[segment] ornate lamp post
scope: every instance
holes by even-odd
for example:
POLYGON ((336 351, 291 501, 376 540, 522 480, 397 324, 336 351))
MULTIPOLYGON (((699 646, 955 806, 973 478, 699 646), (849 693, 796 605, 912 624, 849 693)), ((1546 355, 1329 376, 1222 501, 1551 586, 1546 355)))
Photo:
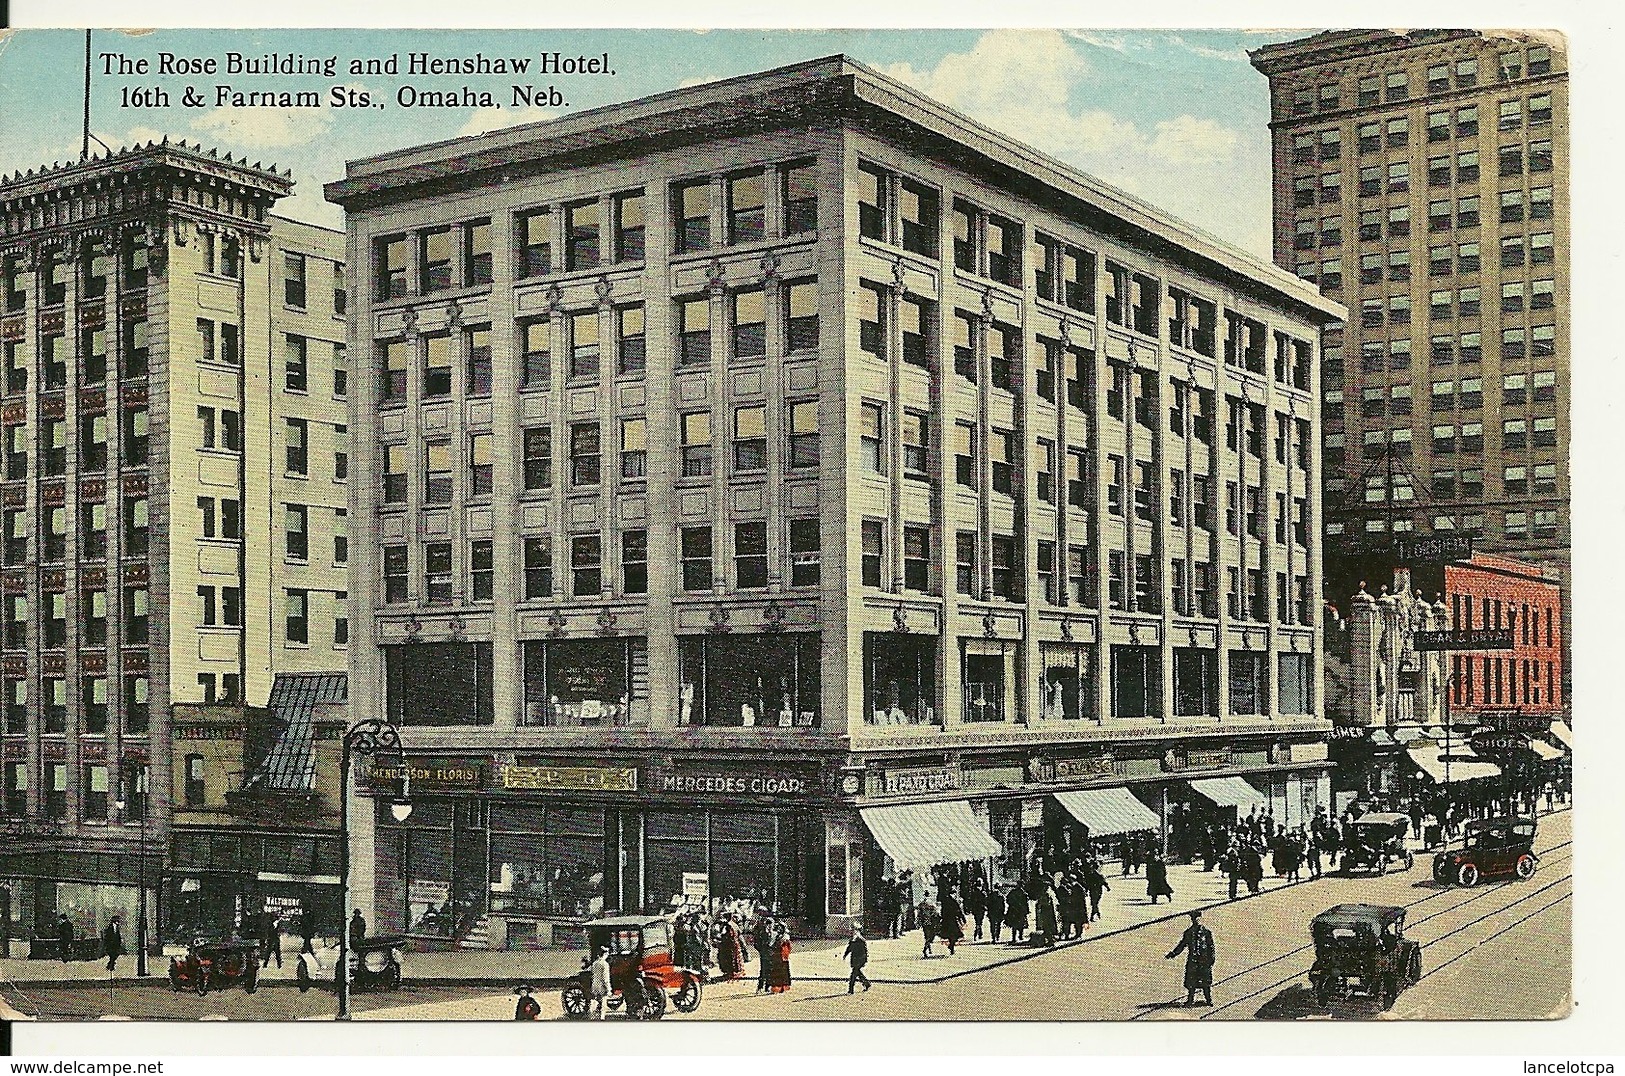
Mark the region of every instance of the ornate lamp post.
MULTIPOLYGON (((398 751, 401 746, 397 725, 381 719, 373 718, 358 722, 346 731, 342 741, 341 757, 340 810, 340 838, 341 912, 338 965, 336 972, 338 1000, 337 1020, 350 1020, 349 919, 343 915, 343 909, 349 907, 349 827, 350 768, 353 753, 369 755, 382 751, 398 751)), ((405 821, 411 812, 411 804, 402 797, 391 803, 391 810, 397 821, 405 821)))
MULTIPOLYGON (((147 823, 148 803, 145 789, 138 784, 143 778, 139 772, 130 788, 131 802, 137 794, 141 796, 140 830, 138 865, 138 905, 136 931, 136 973, 138 977, 145 977, 149 974, 147 962, 147 896, 145 867, 147 855, 147 823)), ((121 819, 125 818, 126 800, 121 799, 114 802, 121 819)))

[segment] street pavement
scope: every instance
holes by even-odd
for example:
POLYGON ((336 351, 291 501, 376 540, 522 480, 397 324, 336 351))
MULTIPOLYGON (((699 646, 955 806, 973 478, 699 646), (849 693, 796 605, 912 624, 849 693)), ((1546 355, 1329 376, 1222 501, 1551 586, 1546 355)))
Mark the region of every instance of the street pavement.
MULTIPOLYGON (((686 1019, 1038 1019, 1289 1019, 1366 1018, 1379 1015, 1363 1002, 1323 1011, 1309 997, 1306 974, 1313 957, 1306 926, 1315 913, 1338 902, 1359 901, 1407 906, 1407 935, 1424 942, 1422 981, 1404 993, 1385 1019, 1542 1019, 1567 1013, 1570 989, 1571 815, 1565 811, 1541 820, 1541 868, 1529 882, 1492 883, 1468 890, 1434 884, 1424 854, 1412 871, 1287 885, 1269 877, 1263 895, 1230 902, 1224 876, 1182 866, 1170 871, 1176 902, 1148 904, 1143 878, 1111 876, 1104 916, 1083 939, 1048 950, 971 942, 950 958, 939 940, 935 959, 921 959, 918 931, 899 940, 871 939, 871 991, 848 997, 842 940, 798 942, 791 961, 797 984, 784 996, 756 996, 751 981, 708 984, 701 1010, 686 1019), (1214 1009, 1184 1009, 1180 961, 1160 959, 1177 941, 1191 907, 1201 907, 1219 950, 1214 1009)), ((161 977, 168 960, 154 962, 155 982, 95 981, 90 974, 76 984, 24 979, 13 970, 49 962, 9 961, 0 966, 0 1003, 46 1019, 114 1013, 140 1019, 330 1019, 334 1000, 330 991, 298 992, 269 969, 267 985, 251 998, 238 989, 202 997, 172 994, 161 977)), ((512 1019, 512 983, 555 981, 579 968, 579 953, 551 951, 542 953, 412 953, 406 959, 407 986, 397 994, 356 994, 356 1019, 439 1020, 512 1019)), ((556 989, 538 991, 545 1016, 560 1012, 556 989)), ((82 975, 101 966, 73 965, 82 975)), ((280 975, 292 978, 291 958, 280 975)))

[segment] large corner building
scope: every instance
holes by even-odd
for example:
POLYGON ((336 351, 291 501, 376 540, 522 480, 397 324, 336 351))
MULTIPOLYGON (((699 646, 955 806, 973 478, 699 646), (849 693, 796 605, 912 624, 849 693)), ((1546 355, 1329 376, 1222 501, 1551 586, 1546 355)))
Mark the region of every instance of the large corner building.
POLYGON ((1327 560, 1332 596, 1352 594, 1362 578, 1381 579, 1393 565, 1391 551, 1423 538, 1470 536, 1476 549, 1536 565, 1564 589, 1560 617, 1567 628, 1570 585, 1569 483, 1568 68, 1559 36, 1451 30, 1329 32, 1255 51, 1252 63, 1269 78, 1273 143, 1275 260, 1349 309, 1347 323, 1326 333, 1322 374, 1327 560))
MULTIPOLYGON (((1329 798, 1320 692, 1319 332, 1345 312, 1308 285, 839 56, 480 136, 355 161, 327 195, 347 210, 353 297, 355 519, 351 713, 400 720, 413 813, 401 824, 381 797, 354 813, 357 900, 380 928, 503 948, 548 943, 591 915, 705 897, 753 899, 815 932, 876 915, 882 877, 970 860, 1002 881, 1092 835, 1162 828, 1170 802, 1302 821, 1329 798)), ((399 792, 398 761, 360 770, 362 792, 399 792)))
MULTIPOLYGON (((264 718, 276 673, 345 669, 347 565, 347 432, 341 235, 271 214, 293 187, 288 174, 187 144, 164 141, 0 179, 0 391, 0 645, 1 902, 13 938, 54 938, 58 912, 90 939, 117 913, 133 949, 138 929, 138 884, 147 887, 147 938, 227 930, 240 913, 260 910, 265 885, 284 885, 291 899, 323 884, 336 917, 337 827, 248 786, 281 738, 264 718)), ((315 796, 314 775, 302 772, 279 786, 304 802, 315 796)))

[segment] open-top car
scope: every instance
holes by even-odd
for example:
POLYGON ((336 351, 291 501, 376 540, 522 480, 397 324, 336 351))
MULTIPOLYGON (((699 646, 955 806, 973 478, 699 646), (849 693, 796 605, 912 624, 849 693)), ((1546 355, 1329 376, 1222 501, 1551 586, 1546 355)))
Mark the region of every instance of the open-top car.
POLYGON ((177 992, 190 989, 201 995, 233 985, 241 985, 246 992, 252 994, 257 990, 259 968, 259 942, 240 938, 210 939, 198 938, 191 943, 185 956, 172 956, 168 975, 172 988, 177 992))
POLYGON ((1376 999, 1384 1009, 1389 1008, 1402 990, 1418 981, 1421 975, 1421 945, 1404 937, 1404 908, 1363 904, 1339 904, 1319 914, 1312 920, 1310 931, 1317 955, 1308 976, 1316 1000, 1324 1006, 1337 999, 1358 995, 1376 999))
POLYGON ((1532 850, 1538 826, 1534 818, 1500 817, 1467 821, 1463 848, 1439 852, 1434 858, 1433 875, 1436 881, 1446 884, 1453 883, 1470 887, 1485 879, 1503 877, 1530 878, 1535 872, 1539 856, 1532 850))
POLYGON ((699 1007, 703 989, 703 974, 699 970, 680 967, 672 957, 671 923, 661 916, 624 916, 597 920, 586 924, 589 953, 583 960, 583 970, 565 985, 561 1000, 565 1016, 574 1020, 588 1017, 591 1005, 591 961, 600 948, 608 950, 611 993, 604 1003, 612 1009, 624 1006, 629 1019, 660 1019, 667 1007, 667 991, 671 991, 670 1004, 681 1013, 692 1013, 699 1007))
POLYGON ((1405 846, 1411 819, 1401 814, 1379 813, 1366 815, 1348 823, 1345 828, 1341 867, 1346 874, 1359 870, 1374 870, 1379 874, 1386 873, 1390 863, 1400 863, 1406 871, 1414 865, 1414 854, 1405 846))

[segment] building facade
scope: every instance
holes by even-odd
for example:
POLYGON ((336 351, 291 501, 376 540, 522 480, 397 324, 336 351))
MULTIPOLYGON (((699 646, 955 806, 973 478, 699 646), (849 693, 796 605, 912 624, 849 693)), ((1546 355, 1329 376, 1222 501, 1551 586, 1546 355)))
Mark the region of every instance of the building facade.
POLYGON ((352 851, 358 901, 382 928, 494 947, 544 944, 592 915, 700 900, 751 899, 816 932, 877 915, 880 878, 964 860, 1004 881, 1082 838, 1162 828, 1167 802, 1213 797, 1299 819, 1327 797, 1325 721, 1320 714, 1318 332, 1343 311, 1307 286, 840 56, 483 136, 356 161, 327 194, 347 210, 350 264, 369 266, 354 302, 353 351, 368 364, 350 398, 356 453, 351 512, 371 539, 355 548, 352 715, 399 719, 406 755, 362 765, 352 851), (415 808, 404 825, 387 808, 404 779, 415 808))
POLYGON ((167 869, 194 826, 243 827, 228 798, 245 778, 244 739, 279 670, 344 668, 346 418, 341 238, 335 233, 273 216, 270 209, 293 188, 288 175, 187 144, 164 141, 0 180, 0 258, 3 262, 3 522, 3 774, 5 834, 0 856, 16 936, 47 936, 59 911, 90 936, 117 912, 135 939, 139 883, 146 883, 151 941, 168 888, 185 884, 167 869))
POLYGON ((1257 50, 1251 59, 1270 81, 1276 261, 1348 307, 1349 319, 1326 335, 1322 394, 1329 595, 1346 595, 1397 566, 1391 540, 1430 535, 1471 536, 1475 548, 1533 563, 1569 587, 1568 470, 1570 361, 1568 261, 1568 69, 1560 37, 1456 30, 1330 32, 1257 50))

